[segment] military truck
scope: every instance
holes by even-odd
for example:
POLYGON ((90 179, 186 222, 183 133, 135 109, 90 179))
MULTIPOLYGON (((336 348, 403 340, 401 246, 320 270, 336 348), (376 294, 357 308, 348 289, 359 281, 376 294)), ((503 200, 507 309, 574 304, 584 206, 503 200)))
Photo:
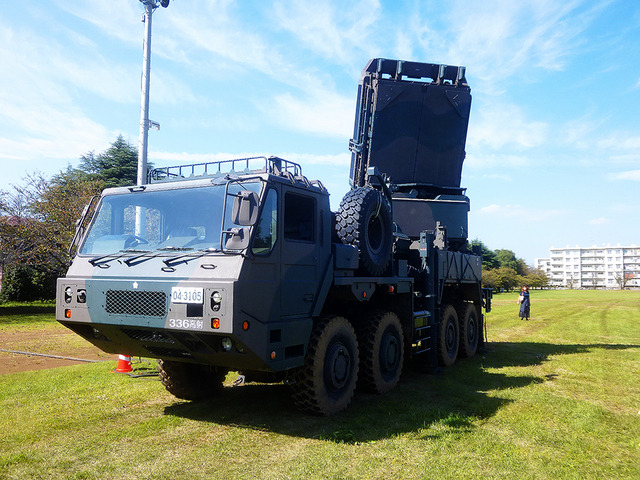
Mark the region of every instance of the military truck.
POLYGON ((304 411, 327 416, 348 407, 356 388, 381 394, 395 387, 408 360, 431 369, 452 365, 459 357, 473 356, 483 345, 483 307, 491 299, 481 287, 481 254, 467 250, 467 216, 470 204, 460 183, 471 98, 463 67, 373 58, 364 69, 359 84, 350 173, 351 190, 344 196, 337 213, 330 210, 329 193, 320 181, 307 180, 300 165, 278 157, 256 157, 152 169, 147 184, 107 189, 86 207, 71 246, 75 255, 66 276, 57 281, 57 320, 107 353, 157 358, 160 379, 169 392, 182 399, 196 399, 219 394, 225 376, 231 369, 254 379, 286 381, 291 386, 294 402, 304 411))

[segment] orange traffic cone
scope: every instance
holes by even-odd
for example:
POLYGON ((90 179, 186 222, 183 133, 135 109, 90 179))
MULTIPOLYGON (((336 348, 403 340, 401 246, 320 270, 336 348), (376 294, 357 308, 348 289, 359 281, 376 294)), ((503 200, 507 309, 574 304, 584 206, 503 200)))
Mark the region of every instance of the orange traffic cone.
POLYGON ((117 367, 115 371, 115 372, 120 373, 128 373, 132 372, 131 361, 131 360, 130 356, 120 355, 119 354, 119 358, 117 367))

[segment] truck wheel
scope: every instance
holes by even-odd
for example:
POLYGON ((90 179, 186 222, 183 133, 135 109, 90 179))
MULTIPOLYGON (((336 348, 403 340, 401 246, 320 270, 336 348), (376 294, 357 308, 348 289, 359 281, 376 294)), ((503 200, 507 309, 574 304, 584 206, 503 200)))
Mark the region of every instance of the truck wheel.
POLYGON ((390 262, 393 240, 392 223, 389 207, 380 191, 368 186, 366 187, 359 187, 348 192, 342 200, 336 216, 336 226, 338 237, 344 244, 356 246, 359 250, 360 268, 369 275, 378 276, 382 274, 390 262))
POLYGON ((358 346, 355 332, 349 321, 343 317, 336 316, 323 319, 314 326, 304 364, 296 373, 293 385, 293 399, 299 409, 312 413, 323 415, 332 415, 346 408, 352 399, 355 389, 358 373, 358 346))
POLYGON ((391 312, 377 314, 373 321, 365 325, 359 330, 358 340, 360 348, 360 365, 359 386, 366 390, 376 393, 385 393, 395 388, 399 380, 402 371, 404 358, 404 338, 400 321, 396 314, 391 312))
POLYGON ((480 331, 480 324, 477 309, 475 305, 471 303, 461 305, 463 306, 458 314, 460 322, 459 324, 460 330, 460 354, 464 357, 471 357, 475 355, 478 346, 480 331))
POLYGON ((226 376, 226 371, 207 365, 193 364, 163 360, 159 360, 158 367, 160 380, 167 390, 175 396, 181 399, 190 400, 196 400, 211 397, 222 390, 222 383, 226 376))
POLYGON ((447 305, 442 308, 440 331, 438 346, 438 355, 441 366, 450 366, 454 364, 457 357, 459 346, 459 324, 457 312, 452 305, 447 305))

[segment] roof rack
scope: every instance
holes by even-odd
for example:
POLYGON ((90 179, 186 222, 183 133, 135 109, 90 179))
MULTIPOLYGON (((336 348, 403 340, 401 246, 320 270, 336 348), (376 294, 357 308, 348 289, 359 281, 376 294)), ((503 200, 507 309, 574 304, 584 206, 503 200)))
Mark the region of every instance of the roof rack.
POLYGON ((302 168, 299 164, 274 156, 268 158, 264 156, 252 157, 174 166, 155 168, 148 173, 148 183, 156 183, 187 180, 195 178, 218 177, 228 175, 240 175, 265 173, 298 177, 302 176, 302 168))

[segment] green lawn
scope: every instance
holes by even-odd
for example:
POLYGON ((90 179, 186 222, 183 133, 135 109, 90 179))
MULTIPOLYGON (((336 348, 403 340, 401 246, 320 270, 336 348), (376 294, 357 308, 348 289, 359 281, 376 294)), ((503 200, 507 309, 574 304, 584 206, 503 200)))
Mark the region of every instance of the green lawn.
MULTIPOLYGON (((295 411, 284 385, 247 385, 227 388, 216 401, 193 403, 179 401, 169 395, 155 378, 133 378, 111 373, 113 361, 0 376, 0 478, 198 479, 203 478, 332 478, 383 479, 406 478, 640 478, 640 291, 532 291, 532 319, 528 322, 517 319, 517 294, 497 295, 487 321, 488 347, 486 354, 462 361, 436 377, 407 370, 397 390, 383 396, 357 394, 348 410, 331 418, 309 417, 295 411)), ((4 318, 0 307, 0 329, 4 318)), ((24 327, 14 320, 13 327, 24 327)))

